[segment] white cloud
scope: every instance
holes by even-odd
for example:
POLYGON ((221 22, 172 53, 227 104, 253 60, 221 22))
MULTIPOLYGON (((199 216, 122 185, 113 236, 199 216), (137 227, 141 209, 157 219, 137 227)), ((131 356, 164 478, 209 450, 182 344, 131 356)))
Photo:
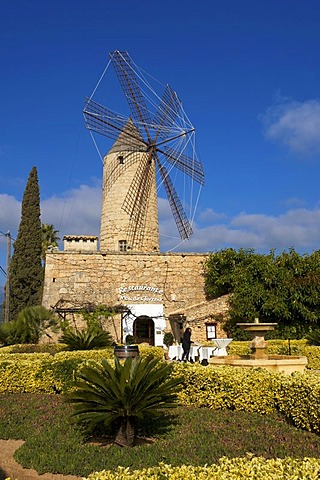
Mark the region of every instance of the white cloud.
POLYGON ((219 219, 224 218, 224 215, 216 212, 211 208, 206 208, 205 210, 199 213, 198 220, 199 222, 210 223, 208 222, 213 222, 219 219))
MULTIPOLYGON (((309 209, 305 208, 293 208, 278 216, 250 213, 241 213, 232 219, 208 209, 199 214, 200 221, 193 226, 194 234, 188 241, 182 242, 180 238, 172 216, 168 200, 159 198, 159 215, 161 247, 162 251, 175 250, 173 251, 200 252, 215 251, 223 248, 232 247, 236 249, 243 248, 252 248, 260 252, 267 252, 271 249, 286 250, 293 246, 301 253, 309 252, 320 248, 320 208, 309 209)), ((101 186, 99 181, 92 185, 82 185, 78 188, 71 190, 67 196, 53 196, 41 202, 42 222, 52 224, 60 231, 59 235, 61 239, 66 234, 81 234, 98 235, 100 227, 101 193, 101 186)), ((5 233, 10 230, 14 238, 16 234, 20 219, 20 202, 12 196, 5 194, 0 194, 0 231, 5 233)), ((6 237, 0 234, 0 266, 5 267, 6 237)))
POLYGON ((60 232, 60 239, 63 235, 70 234, 99 235, 100 227, 101 201, 101 186, 100 182, 96 182, 94 186, 82 185, 76 189, 71 190, 65 197, 57 196, 51 197, 41 202, 41 215, 42 223, 46 223, 53 224, 60 232))
POLYGON ((20 202, 16 198, 11 195, 5 194, 0 194, 0 230, 5 233, 8 231, 12 232, 16 232, 20 221, 21 210, 21 206, 20 202))
POLYGON ((292 208, 303 207, 306 205, 306 200, 302 198, 296 197, 290 197, 292 198, 288 198, 285 202, 285 204, 288 208, 292 208))
POLYGON ((212 224, 202 228, 194 227, 194 234, 189 240, 180 245, 176 239, 166 238, 162 238, 162 249, 168 249, 173 248, 177 251, 215 251, 224 248, 231 247, 236 249, 243 248, 252 248, 260 252, 267 252, 274 248, 279 251, 286 250, 293 246, 298 251, 303 253, 320 248, 320 208, 316 208, 312 210, 301 208, 287 211, 286 213, 277 217, 260 214, 252 214, 242 213, 228 220, 221 224, 212 224))
POLYGON ((279 103, 269 108, 266 113, 262 118, 265 126, 265 131, 266 137, 272 140, 277 141, 286 146, 293 152, 302 155, 312 156, 320 153, 320 101, 316 100, 308 100, 304 102, 299 102, 282 98, 279 103))
MULTIPOLYGON (((97 181, 93 186, 83 185, 76 189, 71 190, 66 196, 54 196, 44 200, 41 203, 41 219, 42 223, 54 224, 55 229, 59 230, 59 236, 62 240, 63 235, 68 234, 85 234, 98 235, 100 228, 101 198, 101 185, 97 181)), ((0 194, 0 231, 5 233, 10 230, 12 237, 16 237, 20 221, 21 209, 21 202, 14 197, 6 194, 0 194)), ((6 241, 5 237, 0 235, 0 244, 4 244, 6 241)))

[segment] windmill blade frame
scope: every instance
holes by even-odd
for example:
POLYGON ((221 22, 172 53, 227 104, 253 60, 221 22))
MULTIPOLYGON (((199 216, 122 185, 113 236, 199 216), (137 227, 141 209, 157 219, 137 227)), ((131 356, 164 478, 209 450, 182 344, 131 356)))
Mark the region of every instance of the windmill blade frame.
POLYGON ((179 169, 201 185, 204 185, 204 172, 203 167, 201 162, 197 161, 181 152, 171 147, 166 146, 163 150, 157 149, 157 151, 164 155, 166 159, 170 164, 179 169))
POLYGON ((180 236, 183 240, 187 240, 193 233, 191 225, 186 215, 178 195, 174 187, 169 174, 166 169, 161 163, 156 156, 158 167, 167 195, 172 213, 176 223, 180 236))
POLYGON ((175 91, 167 83, 165 90, 161 99, 154 117, 155 138, 154 142, 157 143, 158 138, 161 140, 166 140, 169 136, 182 105, 175 91))
MULTIPOLYGON (((147 212, 150 179, 156 183, 153 191, 157 191, 156 178, 160 179, 160 185, 164 188, 180 237, 184 240, 189 238, 193 233, 191 225, 170 175, 174 169, 178 188, 197 185, 201 188, 204 184, 204 170, 201 161, 189 154, 188 148, 194 148, 193 139, 194 128, 184 112, 181 100, 169 84, 165 86, 161 97, 152 90, 142 71, 136 66, 127 52, 116 50, 108 55, 131 113, 130 117, 123 116, 91 99, 87 99, 84 114, 87 129, 117 141, 121 137, 121 151, 118 156, 111 156, 108 165, 108 178, 103 181, 107 193, 121 176, 129 172, 134 177, 125 179, 125 184, 129 186, 121 207, 131 221, 128 234, 133 244, 139 245, 138 237, 143 235, 147 212), (149 174, 147 166, 149 160, 153 166, 153 175, 149 174), (184 176, 179 185, 179 172, 184 176), (137 162, 136 168, 129 168, 137 162), (185 181, 188 176, 191 182, 185 181)), ((191 192, 189 204, 193 202, 193 193, 191 192)), ((113 146, 110 152, 114 152, 113 146)))
POLYGON ((133 63, 128 53, 124 51, 122 52, 117 50, 110 55, 110 57, 114 68, 132 114, 132 117, 141 135, 146 134, 148 140, 150 141, 150 134, 147 125, 152 125, 152 119, 137 79, 137 76, 133 67, 133 63))

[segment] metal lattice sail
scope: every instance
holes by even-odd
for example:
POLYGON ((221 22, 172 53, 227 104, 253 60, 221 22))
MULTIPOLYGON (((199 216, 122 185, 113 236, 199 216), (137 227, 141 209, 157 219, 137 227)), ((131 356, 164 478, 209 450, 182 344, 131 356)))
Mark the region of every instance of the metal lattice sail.
POLYGON ((183 110, 181 102, 176 93, 168 84, 165 88, 162 97, 157 97, 158 104, 151 111, 149 98, 145 91, 145 83, 128 53, 116 50, 110 54, 110 58, 125 97, 130 109, 131 114, 129 118, 121 115, 99 104, 91 98, 87 98, 84 113, 87 128, 111 139, 121 143, 121 155, 113 157, 109 166, 109 172, 104 184, 106 192, 133 164, 137 164, 123 200, 121 207, 127 214, 130 220, 128 225, 127 238, 131 249, 139 250, 145 229, 148 206, 148 200, 155 177, 156 171, 165 190, 181 239, 188 239, 193 233, 191 224, 186 214, 171 177, 173 171, 177 169, 200 185, 204 185, 204 173, 202 163, 194 156, 190 156, 185 152, 183 147, 194 132, 194 128, 188 120, 183 110))

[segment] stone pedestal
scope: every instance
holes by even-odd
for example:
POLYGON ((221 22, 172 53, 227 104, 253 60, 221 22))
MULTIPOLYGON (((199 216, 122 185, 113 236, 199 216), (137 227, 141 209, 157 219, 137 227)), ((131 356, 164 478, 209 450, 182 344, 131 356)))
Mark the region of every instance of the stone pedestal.
POLYGON ((246 331, 251 335, 252 339, 250 346, 253 358, 267 358, 267 343, 264 337, 268 331, 273 331, 277 323, 262 323, 256 322, 254 323, 237 323, 237 325, 245 331, 246 331))

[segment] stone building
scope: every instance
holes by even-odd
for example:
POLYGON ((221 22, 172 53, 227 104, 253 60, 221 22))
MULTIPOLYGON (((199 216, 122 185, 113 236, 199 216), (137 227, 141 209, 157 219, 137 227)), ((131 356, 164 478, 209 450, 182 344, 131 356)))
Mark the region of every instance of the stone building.
POLYGON ((203 269, 207 254, 189 253, 159 253, 158 215, 154 161, 129 121, 104 160, 100 245, 96 236, 68 235, 64 237, 64 250, 47 252, 46 258, 43 305, 48 308, 54 308, 64 318, 75 318, 80 309, 86 306, 106 305, 115 309, 115 313, 107 322, 106 327, 117 342, 124 342, 127 335, 133 335, 137 343, 146 342, 155 346, 163 345, 163 335, 170 330, 178 343, 185 326, 193 327, 193 341, 203 341, 225 336, 220 323, 226 317, 228 309, 226 298, 222 297, 214 301, 208 301, 205 295, 203 269))
POLYGON ((207 301, 204 290, 203 263, 206 258, 206 254, 182 253, 154 253, 100 252, 81 249, 83 240, 89 237, 73 237, 74 251, 69 244, 67 251, 55 251, 47 254, 43 301, 43 305, 49 308, 55 307, 60 314, 70 318, 83 306, 101 304, 113 307, 123 306, 123 311, 110 318, 107 327, 117 342, 125 341, 126 335, 130 334, 135 336, 138 342, 146 342, 152 345, 162 345, 164 332, 172 331, 177 342, 179 342, 182 329, 187 325, 193 327, 193 341, 203 341, 215 337, 225 336, 220 326, 221 321, 227 314, 228 310, 226 296, 212 301, 207 301))

